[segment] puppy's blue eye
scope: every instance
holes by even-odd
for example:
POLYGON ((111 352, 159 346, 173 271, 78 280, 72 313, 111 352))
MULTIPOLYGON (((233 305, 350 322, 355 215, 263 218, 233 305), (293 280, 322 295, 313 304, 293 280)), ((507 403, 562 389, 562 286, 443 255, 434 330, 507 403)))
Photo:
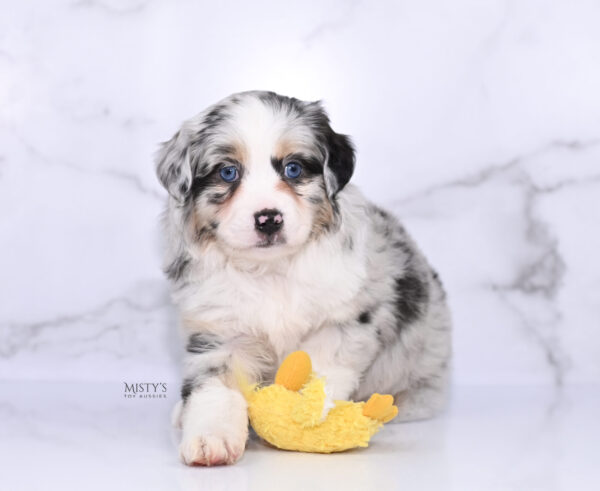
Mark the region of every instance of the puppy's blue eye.
POLYGON ((289 162, 285 167, 285 168, 284 172, 286 177, 293 179, 299 177, 301 173, 302 169, 301 165, 297 162, 293 161, 294 162, 289 162))
POLYGON ((222 179, 226 182, 232 182, 238 179, 239 175, 238 171, 236 166, 229 166, 222 168, 220 171, 220 175, 222 179))

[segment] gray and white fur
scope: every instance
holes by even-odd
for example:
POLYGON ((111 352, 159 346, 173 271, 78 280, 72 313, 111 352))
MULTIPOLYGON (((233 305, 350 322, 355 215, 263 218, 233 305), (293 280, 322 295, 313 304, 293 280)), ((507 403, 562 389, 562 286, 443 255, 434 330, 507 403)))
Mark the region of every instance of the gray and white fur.
POLYGON ((187 465, 233 464, 243 453, 248 435, 247 407, 235 381, 240 370, 251 381, 270 383, 280 362, 289 353, 300 348, 310 353, 315 371, 326 377, 329 400, 344 399, 363 400, 374 392, 394 394, 399 408, 398 421, 431 417, 444 406, 451 352, 451 322, 441 281, 397 219, 368 201, 349 181, 354 169, 354 150, 348 137, 334 132, 320 102, 306 102, 268 92, 252 91, 232 95, 183 123, 172 139, 162 145, 156 160, 158 178, 170 194, 164 221, 166 240, 165 271, 172 284, 173 297, 187 341, 181 402, 175 408, 174 421, 182 430, 180 456, 187 465))

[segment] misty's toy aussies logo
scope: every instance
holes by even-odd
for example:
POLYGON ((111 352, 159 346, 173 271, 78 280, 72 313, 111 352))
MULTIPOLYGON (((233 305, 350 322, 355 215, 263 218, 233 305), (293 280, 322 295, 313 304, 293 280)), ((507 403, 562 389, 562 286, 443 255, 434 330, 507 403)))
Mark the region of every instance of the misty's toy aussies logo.
POLYGON ((124 382, 124 397, 129 399, 132 398, 166 398, 167 387, 167 383, 130 383, 124 382))

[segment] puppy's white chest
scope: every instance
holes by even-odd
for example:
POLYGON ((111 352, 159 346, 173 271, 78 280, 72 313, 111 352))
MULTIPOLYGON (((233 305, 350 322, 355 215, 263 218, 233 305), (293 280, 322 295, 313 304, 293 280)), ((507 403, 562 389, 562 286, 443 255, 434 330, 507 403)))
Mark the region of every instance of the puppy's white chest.
POLYGON ((352 302, 362 285, 363 269, 354 262, 351 266, 338 259, 333 259, 320 264, 312 263, 303 267, 299 265, 297 269, 292 269, 288 275, 268 275, 250 279, 245 286, 239 283, 239 322, 243 329, 248 328, 267 336, 276 348, 282 347, 283 352, 287 350, 285 346, 295 345, 308 332, 318 329, 326 322, 346 320, 355 307, 352 302))
POLYGON ((285 353, 295 348, 309 332, 317 330, 327 323, 342 323, 356 315, 356 298, 364 284, 366 275, 365 266, 358 256, 345 253, 338 248, 322 248, 314 247, 283 271, 254 273, 227 268, 204 275, 182 297, 181 306, 185 317, 199 319, 200 328, 214 330, 226 336, 249 335, 267 339, 279 354, 285 353))
POLYGON ((240 304, 236 308, 239 312, 239 323, 244 330, 248 328, 266 335, 270 338, 282 336, 289 338, 299 338, 312 328, 317 328, 325 319, 325 313, 317 300, 323 293, 317 285, 312 285, 312 289, 299 283, 293 279, 282 277, 266 277, 252 281, 239 291, 240 304))

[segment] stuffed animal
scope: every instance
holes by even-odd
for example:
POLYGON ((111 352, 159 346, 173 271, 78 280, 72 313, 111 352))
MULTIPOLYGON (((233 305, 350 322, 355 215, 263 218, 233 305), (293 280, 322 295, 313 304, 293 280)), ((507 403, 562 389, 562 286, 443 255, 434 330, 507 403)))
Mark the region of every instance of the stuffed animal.
POLYGON ((323 419, 323 409, 326 401, 325 380, 312 372, 311 360, 307 353, 299 350, 288 356, 281 365, 276 375, 275 383, 266 387, 248 386, 244 389, 251 425, 260 437, 276 447, 282 449, 306 452, 327 453, 338 452, 357 447, 367 447, 369 439, 387 422, 394 418, 398 412, 391 395, 373 394, 367 402, 335 401, 334 405, 323 419))

